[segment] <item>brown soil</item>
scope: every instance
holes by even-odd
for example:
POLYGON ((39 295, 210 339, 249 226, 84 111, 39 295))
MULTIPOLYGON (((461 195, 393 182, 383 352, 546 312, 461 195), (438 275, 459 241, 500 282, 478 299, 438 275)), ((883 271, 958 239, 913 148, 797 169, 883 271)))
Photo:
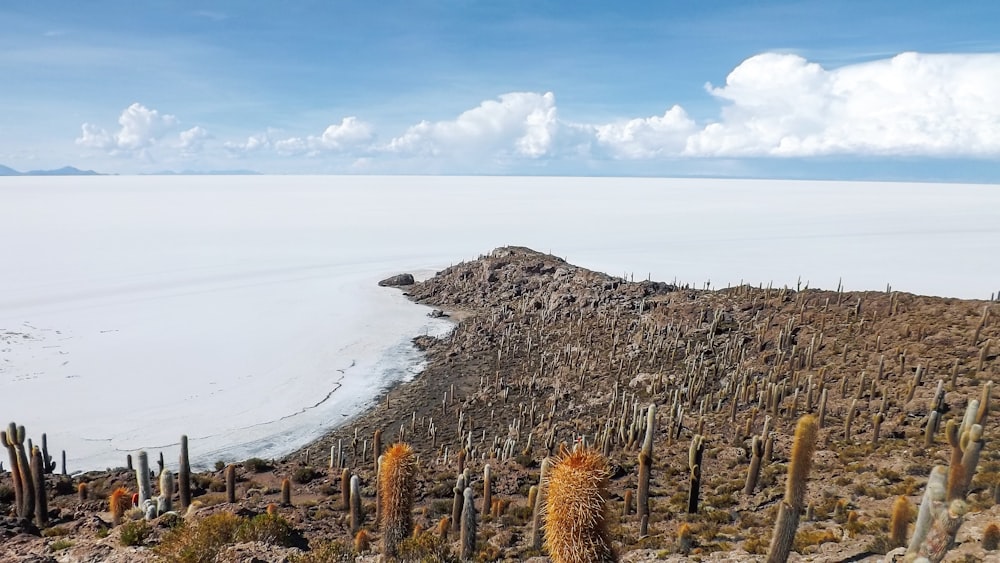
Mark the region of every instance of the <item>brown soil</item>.
MULTIPOLYGON (((414 343, 427 351, 428 368, 413 381, 389 390, 376 406, 260 474, 238 466, 240 502, 227 505, 221 492, 203 491, 199 516, 225 510, 255 515, 277 500, 281 480, 311 467, 318 476, 307 483, 293 483, 293 507, 279 509, 313 549, 333 541, 350 542, 349 524, 340 499, 341 468, 329 468, 331 448, 342 447, 345 468, 359 476, 369 512, 365 525, 376 541, 373 434, 381 429, 383 450, 399 438, 411 444, 419 455, 414 523, 430 530, 450 511, 460 451, 472 442, 467 461, 478 503, 482 501, 482 465, 490 463, 494 477, 493 496, 510 503, 498 518, 480 506, 480 558, 517 561, 541 554, 529 548, 530 517, 525 506, 529 487, 538 482, 539 460, 579 441, 606 451, 611 465, 607 513, 612 545, 627 560, 763 561, 784 487, 795 422, 801 414, 817 412, 821 386, 828 392, 827 411, 806 493, 811 517, 801 520, 793 561, 879 561, 890 548, 887 537, 892 502, 901 494, 918 506, 931 467, 948 464, 951 453, 942 425, 930 447, 924 446, 924 430, 940 379, 946 391, 941 420, 960 417, 970 399, 979 397, 983 383, 997 377, 1000 335, 998 303, 881 292, 847 292, 739 287, 707 292, 655 282, 633 282, 572 266, 555 257, 520 248, 502 248, 474 261, 458 264, 406 290, 414 300, 449 312, 461 321, 447 339, 417 338, 414 343), (625 492, 636 490, 642 408, 657 404, 650 492, 649 533, 640 539, 638 516, 622 513, 625 492), (765 461, 754 494, 743 495, 751 435, 762 433, 765 415, 774 434, 773 460, 765 461), (703 436, 705 445, 697 513, 688 514, 689 446, 695 433, 703 436), (689 524, 693 532, 689 551, 677 539, 680 525, 689 524), (873 440, 873 414, 884 413, 878 443, 873 440), (848 436, 844 424, 853 403, 856 414, 848 436)), ((142 560, 151 557, 148 548, 120 548, 116 529, 105 539, 95 537, 107 518, 105 501, 76 502, 75 495, 51 492, 50 504, 73 546, 53 554, 54 537, 40 538, 10 522, 1 531, 10 560, 142 560)), ((1000 453, 988 441, 998 432, 995 415, 985 425, 986 446, 966 499, 969 510, 948 561, 1000 561, 980 546, 985 525, 999 520, 1000 453)), ((118 484, 135 489, 134 476, 123 471, 85 475, 96 498, 104 498, 118 484)), ((256 552, 257 561, 282 561, 297 549, 246 546, 234 548, 234 561, 256 552)), ((222 471, 198 477, 209 488, 218 488, 222 471)), ((158 530, 146 543, 153 546, 162 534, 158 530)), ((457 554, 457 533, 449 537, 457 554)))

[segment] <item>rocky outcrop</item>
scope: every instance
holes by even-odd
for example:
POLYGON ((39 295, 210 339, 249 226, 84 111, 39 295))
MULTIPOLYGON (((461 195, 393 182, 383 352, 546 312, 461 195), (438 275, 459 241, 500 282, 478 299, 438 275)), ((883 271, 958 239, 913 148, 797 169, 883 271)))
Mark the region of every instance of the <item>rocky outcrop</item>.
POLYGON ((378 282, 378 285, 384 287, 392 287, 409 286, 415 283, 414 277, 408 273, 403 273, 382 280, 378 282))

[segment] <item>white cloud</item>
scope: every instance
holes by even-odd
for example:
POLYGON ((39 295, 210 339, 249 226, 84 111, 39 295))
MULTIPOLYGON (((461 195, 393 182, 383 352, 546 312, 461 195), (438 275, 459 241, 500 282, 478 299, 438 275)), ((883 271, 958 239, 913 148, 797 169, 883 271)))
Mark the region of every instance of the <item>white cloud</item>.
POLYGON ((836 154, 879 155, 975 156, 1000 155, 1000 54, 931 54, 903 53, 891 58, 827 70, 796 55, 768 53, 749 58, 731 71, 724 86, 707 90, 726 104, 720 118, 689 138, 683 154, 694 156, 808 156, 836 154))
POLYGON ((183 153, 188 154, 196 153, 201 151, 205 140, 211 137, 207 130, 200 126, 196 126, 179 133, 179 147, 183 153))
MULTIPOLYGON (((568 165, 606 160, 656 160, 689 158, 800 157, 834 155, 1000 157, 1000 54, 929 54, 905 53, 889 58, 828 69, 794 54, 764 53, 737 64, 721 86, 706 85, 706 90, 722 107, 714 117, 694 119, 682 106, 667 104, 664 114, 645 117, 626 116, 606 123, 574 123, 561 121, 553 92, 511 92, 483 102, 449 120, 418 122, 382 143, 373 125, 353 115, 327 126, 320 134, 293 136, 273 129, 213 146, 233 156, 253 154, 284 159, 305 156, 328 157, 327 169, 350 165, 366 170, 515 170, 520 167, 545 166, 550 158, 568 165)), ((122 111, 115 131, 84 122, 77 144, 112 154, 145 156, 154 146, 159 156, 212 158, 209 132, 199 125, 177 132, 178 118, 135 103, 122 111)))
POLYGON ((275 142, 274 147, 279 153, 290 154, 308 153, 314 155, 325 151, 344 152, 368 148, 375 137, 374 129, 372 125, 353 116, 342 118, 341 123, 328 126, 320 136, 294 137, 275 142))
POLYGON ((270 132, 266 132, 249 136, 245 142, 239 142, 227 141, 223 147, 232 153, 248 153, 260 151, 272 148, 274 143, 272 142, 270 132))
POLYGON ((401 135, 393 139, 386 145, 385 150, 395 153, 433 156, 438 155, 462 155, 478 154, 490 157, 504 157, 515 156, 535 158, 548 154, 551 150, 558 126, 556 115, 555 97, 552 93, 514 92, 501 95, 498 100, 488 100, 481 103, 478 107, 465 111, 454 120, 434 122, 423 121, 409 128, 401 135))
POLYGON ((616 158, 651 158, 675 155, 683 150, 689 136, 696 131, 697 125, 680 106, 674 105, 661 116, 632 119, 627 121, 594 126, 595 136, 599 144, 607 148, 616 158))
POLYGON ((139 103, 134 103, 123 111, 118 120, 120 127, 116 133, 110 133, 106 130, 90 123, 83 123, 81 136, 76 139, 76 143, 84 147, 100 149, 115 154, 142 152, 155 144, 168 132, 177 125, 177 120, 173 115, 161 114, 156 110, 147 108, 139 103))

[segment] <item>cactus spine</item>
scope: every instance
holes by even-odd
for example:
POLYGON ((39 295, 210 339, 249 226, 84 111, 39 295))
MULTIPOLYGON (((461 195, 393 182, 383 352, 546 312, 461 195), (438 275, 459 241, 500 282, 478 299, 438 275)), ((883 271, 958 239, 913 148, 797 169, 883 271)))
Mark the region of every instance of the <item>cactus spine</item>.
POLYGON ((136 469, 136 474, 139 491, 139 501, 138 505, 141 506, 152 496, 147 452, 143 450, 138 453, 138 466, 136 469))
POLYGON ((191 504, 190 473, 190 467, 188 445, 188 437, 182 434, 180 444, 178 477, 180 501, 181 507, 185 509, 191 504))
POLYGON ((411 535, 414 481, 416 474, 413 449, 408 445, 401 442, 390 447, 383 457, 378 478, 378 485, 381 504, 383 555, 388 559, 396 556, 398 543, 411 535))
POLYGON ((607 460, 595 450, 580 448, 559 459, 553 464, 546 479, 545 506, 546 517, 545 536, 550 557, 554 563, 601 562, 610 562, 618 560, 612 549, 605 519, 606 491, 609 475, 607 460))
POLYGON ((787 560, 794 540, 800 517, 805 505, 806 481, 812 465, 819 429, 816 419, 810 415, 804 415, 798 420, 794 438, 786 485, 785 497, 779 508, 778 516, 768 552, 767 563, 783 563, 787 560))
MULTIPOLYGON (((653 440, 656 411, 655 403, 648 406, 647 417, 646 430, 641 451, 639 455, 639 463, 637 513, 641 521, 643 516, 649 516, 649 486, 651 470, 651 466, 653 461, 653 440)), ((647 531, 643 529, 640 532, 640 537, 644 537, 647 531)))
POLYGON ((461 517, 460 534, 460 546, 461 544, 460 558, 467 561, 472 559, 475 553, 477 530, 476 512, 472 488, 466 487, 463 493, 464 500, 461 517))

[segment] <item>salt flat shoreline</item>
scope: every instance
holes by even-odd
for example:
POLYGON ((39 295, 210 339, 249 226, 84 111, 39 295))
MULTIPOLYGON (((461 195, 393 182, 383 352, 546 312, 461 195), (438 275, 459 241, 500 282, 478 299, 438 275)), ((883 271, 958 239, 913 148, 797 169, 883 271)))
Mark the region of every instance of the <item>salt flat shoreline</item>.
MULTIPOLYGON (((409 380, 396 380, 371 400, 370 407, 327 429, 322 436, 280 458, 280 463, 286 464, 291 463, 305 464, 306 460, 310 460, 310 464, 317 465, 316 460, 325 457, 328 464, 332 447, 338 446, 338 440, 343 440, 344 450, 348 449, 356 428, 360 439, 370 439, 376 429, 381 429, 389 436, 390 428, 385 426, 385 421, 404 417, 409 413, 420 413, 418 417, 435 412, 440 408, 441 398, 452 389, 452 385, 465 386, 474 379, 478 385, 478 376, 463 377, 447 367, 446 358, 435 350, 435 345, 439 339, 447 339, 460 329, 464 320, 475 313, 469 310, 452 307, 434 306, 435 309, 443 311, 454 325, 449 333, 439 337, 424 335, 414 335, 411 344, 421 352, 426 367, 409 380)), ((405 436, 408 442, 426 443, 425 433, 420 432, 405 436)), ((411 286, 401 286, 391 289, 406 293, 411 286)), ((408 295, 415 306, 422 304, 408 295)), ((396 440, 393 436, 386 439, 386 444, 396 440)))

